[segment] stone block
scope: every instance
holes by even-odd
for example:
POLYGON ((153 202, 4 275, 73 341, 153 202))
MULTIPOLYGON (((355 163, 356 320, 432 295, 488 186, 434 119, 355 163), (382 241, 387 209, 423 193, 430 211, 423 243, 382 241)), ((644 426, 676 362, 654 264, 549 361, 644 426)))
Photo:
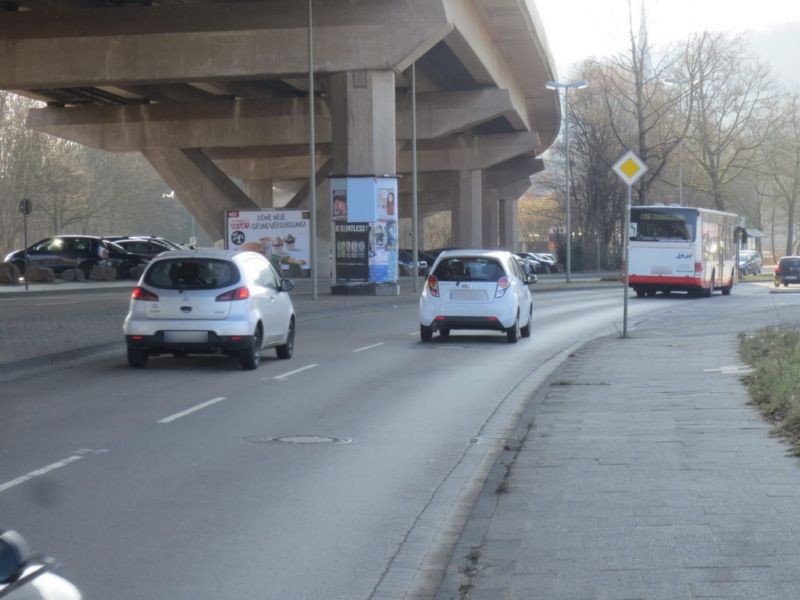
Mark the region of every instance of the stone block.
POLYGON ((116 279, 117 275, 116 269, 110 266, 98 264, 92 267, 88 278, 93 281, 113 281, 116 279))
POLYGON ((0 284, 5 284, 14 285, 18 284, 20 274, 16 266, 12 263, 5 262, 0 264, 0 284))
POLYGON ((45 267, 30 267, 28 275, 28 282, 55 283, 55 274, 53 269, 45 267))
POLYGON ((143 265, 138 265, 131 268, 129 272, 129 278, 134 280, 138 280, 144 272, 145 266, 143 265))

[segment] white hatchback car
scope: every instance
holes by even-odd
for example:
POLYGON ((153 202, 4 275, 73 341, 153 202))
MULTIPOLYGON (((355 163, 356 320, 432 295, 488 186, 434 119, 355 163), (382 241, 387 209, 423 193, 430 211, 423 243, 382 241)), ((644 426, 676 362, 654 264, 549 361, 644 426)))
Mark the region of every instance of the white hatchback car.
POLYGON ((420 300, 419 316, 420 320, 420 333, 422 341, 430 341, 435 331, 445 338, 455 329, 482 330, 494 330, 506 333, 509 343, 516 343, 519 337, 530 337, 532 329, 532 298, 528 285, 536 281, 535 276, 525 274, 511 252, 483 250, 455 250, 446 251, 439 255, 428 278, 420 300))
POLYGON ((259 365, 263 348, 275 347, 279 358, 290 359, 294 350, 295 327, 295 312, 288 292, 294 287, 292 281, 281 278, 266 258, 254 252, 203 249, 169 251, 158 255, 149 263, 131 297, 129 311, 123 326, 127 344, 128 364, 135 368, 145 368, 149 356, 170 353, 178 357, 193 353, 222 353, 238 357, 243 369, 254 369, 259 365))

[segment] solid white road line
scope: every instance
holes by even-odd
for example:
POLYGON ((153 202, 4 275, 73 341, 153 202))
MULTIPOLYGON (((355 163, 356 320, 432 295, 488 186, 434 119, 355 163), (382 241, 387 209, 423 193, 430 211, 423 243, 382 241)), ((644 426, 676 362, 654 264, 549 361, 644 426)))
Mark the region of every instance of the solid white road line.
POLYGON ((74 455, 62 460, 51 464, 39 469, 29 472, 29 473, 7 482, 0 484, 0 493, 40 476, 44 475, 55 470, 62 468, 85 457, 84 455, 74 455))
POLYGON ((169 423, 183 417, 207 407, 227 399, 224 397, 219 397, 214 399, 204 402, 193 407, 167 417, 158 421, 158 423, 163 424, 169 423))
POLYGON ((378 347, 384 345, 384 344, 385 343, 382 342, 378 343, 363 347, 356 349, 355 349, 351 352, 356 353, 357 353, 378 347))
POLYGON ((305 366, 295 370, 273 377, 273 379, 280 380, 289 377, 293 375, 313 368, 318 366, 318 364, 311 364, 306 366, 305 366))
POLYGON ((33 305, 35 306, 54 306, 63 305, 76 304, 79 302, 76 300, 74 301, 63 301, 44 303, 39 303, 33 305))

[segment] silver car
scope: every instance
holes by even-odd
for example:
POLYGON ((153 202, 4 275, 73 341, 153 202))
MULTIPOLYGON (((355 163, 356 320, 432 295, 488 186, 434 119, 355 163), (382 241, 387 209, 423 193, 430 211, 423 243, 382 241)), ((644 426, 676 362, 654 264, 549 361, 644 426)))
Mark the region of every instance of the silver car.
POLYGON ((275 347, 278 358, 289 359, 293 355, 295 332, 295 312, 288 292, 294 287, 290 280, 281 278, 267 259, 258 253, 208 249, 194 251, 179 250, 162 253, 149 263, 131 297, 129 311, 122 327, 126 338, 128 364, 134 368, 145 368, 150 356, 168 353, 181 357, 194 353, 221 353, 238 357, 243 369, 258 368, 263 348, 275 347))

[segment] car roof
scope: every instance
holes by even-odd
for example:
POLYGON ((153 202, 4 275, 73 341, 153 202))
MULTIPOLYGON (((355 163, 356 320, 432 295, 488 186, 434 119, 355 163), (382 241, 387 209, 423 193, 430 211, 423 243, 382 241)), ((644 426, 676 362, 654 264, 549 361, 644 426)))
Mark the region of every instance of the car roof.
POLYGON ((514 255, 507 251, 501 250, 473 249, 460 249, 456 250, 448 250, 441 253, 438 258, 439 261, 446 258, 473 257, 489 257, 497 259, 505 259, 514 255))
POLYGON ((249 256, 255 256, 267 260, 264 256, 256 252, 230 249, 202 248, 192 250, 171 250, 160 253, 153 261, 174 258, 206 258, 211 259, 234 260, 238 257, 240 260, 249 256))

